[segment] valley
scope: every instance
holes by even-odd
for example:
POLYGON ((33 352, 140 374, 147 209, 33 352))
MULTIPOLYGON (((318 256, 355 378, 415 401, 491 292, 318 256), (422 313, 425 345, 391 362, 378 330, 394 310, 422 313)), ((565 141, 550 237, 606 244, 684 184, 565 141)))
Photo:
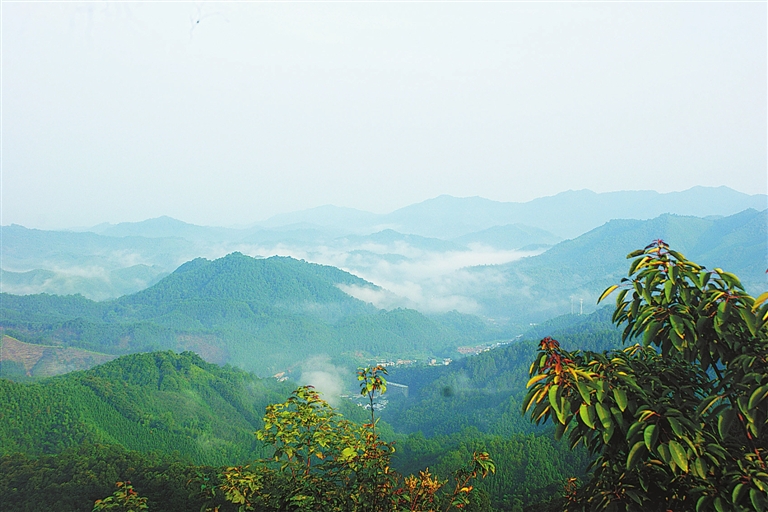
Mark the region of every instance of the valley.
POLYGON ((48 500, 71 510, 87 510, 119 480, 131 478, 158 511, 204 506, 210 495, 189 496, 189 481, 222 478, 219 468, 272 457, 271 448, 255 439, 252 432, 267 428, 262 418, 268 406, 285 401, 298 385, 312 385, 337 412, 358 426, 370 420, 366 398, 358 393, 357 368, 379 365, 388 371, 389 389, 374 407, 381 439, 396 446, 390 462, 402 474, 416 473, 427 467, 444 478, 456 471, 473 451, 488 450, 498 471, 477 483, 477 510, 557 510, 563 484, 571 477, 586 478, 590 454, 553 439, 552 422, 539 425, 522 415, 530 368, 543 337, 556 337, 564 349, 601 352, 623 349, 621 326, 613 325, 611 301, 597 304, 601 292, 627 275, 627 254, 660 238, 698 263, 738 275, 747 292, 756 297, 768 289, 768 209, 734 209, 753 200, 722 190, 691 190, 681 196, 679 212, 634 219, 609 218, 619 209, 631 213, 630 196, 571 194, 545 201, 553 212, 575 208, 584 197, 605 212, 586 217, 599 225, 556 223, 547 216, 524 216, 535 206, 443 197, 384 216, 331 208, 278 217, 249 229, 200 227, 162 217, 141 223, 98 226, 87 232, 34 230, 4 225, 0 304, 0 468, 0 496, 20 510, 34 510, 33 500, 48 492, 48 500), (53 470, 69 483, 85 477, 71 463, 109 467, 89 485, 70 486, 68 497, 44 484, 25 487, 24 481, 53 470), (711 194, 722 194, 710 209, 691 215, 711 194))

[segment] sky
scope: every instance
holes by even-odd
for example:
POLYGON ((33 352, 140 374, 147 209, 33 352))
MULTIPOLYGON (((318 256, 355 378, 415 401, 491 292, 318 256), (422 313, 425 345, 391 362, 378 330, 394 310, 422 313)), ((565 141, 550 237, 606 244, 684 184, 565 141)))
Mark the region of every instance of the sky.
POLYGON ((2 1, 1 51, 2 151, 0 224, 52 229, 141 220, 166 215, 194 224, 243 226, 276 214, 331 204, 382 213, 443 194, 484 197, 500 201, 526 201, 571 189, 680 191, 696 185, 727 186, 748 194, 768 193, 768 39, 766 2, 570 2, 550 3, 408 2, 204 3, 146 2, 35 3, 2 1))

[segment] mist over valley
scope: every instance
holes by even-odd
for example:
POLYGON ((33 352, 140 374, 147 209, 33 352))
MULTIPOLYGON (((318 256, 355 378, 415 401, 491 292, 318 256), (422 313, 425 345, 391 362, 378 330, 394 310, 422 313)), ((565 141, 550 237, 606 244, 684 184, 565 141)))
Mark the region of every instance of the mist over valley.
POLYGON ((0 77, 0 511, 407 512, 768 511, 768 29, 765 2, 128 2, 2 2, 0 77))
POLYGON ((547 202, 549 215, 515 213, 540 211, 529 204, 498 203, 477 198, 439 198, 382 216, 333 207, 279 216, 249 228, 221 228, 197 226, 166 217, 135 223, 97 226, 87 231, 44 231, 3 225, 2 327, 21 341, 85 349, 111 355, 159 349, 194 350, 211 362, 235 364, 263 376, 292 371, 297 379, 312 358, 324 358, 332 368, 354 366, 379 359, 426 360, 463 357, 458 349, 514 339, 535 324, 557 316, 594 312, 599 294, 626 274, 624 255, 656 239, 663 239, 685 254, 708 265, 718 265, 740 276, 747 289, 756 294, 766 285, 766 195, 746 196, 725 188, 697 188, 672 196, 685 198, 678 208, 649 220, 609 219, 640 207, 654 194, 626 191, 621 205, 614 194, 568 193, 532 202, 547 202), (552 214, 573 209, 598 211, 589 230, 567 240, 539 226, 553 226, 552 214), (684 215, 695 205, 701 216, 684 215), (750 204, 762 208, 732 212, 750 204))

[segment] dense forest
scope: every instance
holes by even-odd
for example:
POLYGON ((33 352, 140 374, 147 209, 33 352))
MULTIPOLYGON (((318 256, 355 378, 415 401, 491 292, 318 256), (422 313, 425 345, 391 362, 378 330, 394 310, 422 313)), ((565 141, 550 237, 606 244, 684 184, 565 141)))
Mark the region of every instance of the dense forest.
MULTIPOLYGON (((25 384, 0 379, 0 433, 4 479, 0 492, 15 504, 13 510, 35 510, 42 498, 47 503, 68 503, 67 510, 90 510, 94 499, 111 494, 115 481, 130 480, 158 510, 176 510, 170 501, 201 505, 204 497, 190 497, 189 476, 203 474, 215 479, 217 466, 242 463, 269 455, 269 449, 252 436, 262 425, 266 405, 283 401, 296 384, 258 378, 237 368, 207 363, 193 353, 156 352, 128 355, 91 369, 25 384), (35 484, 44 474, 57 473, 64 487, 35 484), (65 497, 81 479, 89 479, 89 486, 76 487, 79 491, 65 497), (101 474, 87 468, 100 468, 101 474)), ((498 471, 476 485, 499 510, 518 510, 546 500, 559 492, 566 477, 581 473, 588 462, 584 451, 571 452, 563 443, 554 442, 546 429, 536 428, 520 416, 520 401, 526 383, 525 366, 535 352, 535 342, 527 339, 456 362, 452 365, 394 370, 389 380, 407 382, 412 391, 408 398, 388 392, 389 406, 381 412, 380 435, 395 446, 391 465, 403 474, 415 473, 428 466, 436 475, 451 476, 476 450, 491 452, 498 471)), ((550 324, 573 343, 589 343, 594 336, 588 325, 605 334, 600 341, 607 346, 616 343, 618 333, 606 323, 606 312, 588 316, 569 315, 550 324)), ((362 425, 366 413, 352 401, 342 401, 335 406, 344 416, 362 425)))
MULTIPOLYGON (((0 498, 14 511, 57 507, 68 510, 413 510, 709 510, 763 510, 768 505, 765 431, 768 423, 768 292, 755 299, 745 292, 737 277, 720 269, 706 270, 659 241, 631 254, 629 277, 604 291, 601 301, 615 292, 617 307, 603 307, 588 315, 565 315, 535 326, 522 336, 448 365, 399 367, 369 366, 358 371, 358 400, 324 398, 314 388, 210 363, 193 352, 158 351, 126 355, 84 371, 24 383, 0 379, 0 498)), ((30 297, 39 320, 90 310, 82 321, 100 321, 112 314, 141 321, 163 312, 162 300, 194 302, 197 293, 275 305, 281 292, 266 292, 265 299, 229 292, 213 271, 201 291, 190 294, 190 285, 173 288, 169 280, 142 296, 97 306, 83 298, 30 297)), ((365 303, 352 302, 345 318, 336 318, 334 327, 361 322, 361 330, 375 330, 373 318, 411 314, 403 309, 369 315, 365 303)), ((309 294, 319 303, 338 304, 331 288, 314 290, 305 282, 289 295, 309 294)), ((442 316, 441 325, 456 332, 472 330, 473 318, 455 313, 442 316)), ((183 279, 216 263, 198 259, 172 279, 183 279)), ((253 259, 234 254, 228 264, 251 266, 253 259)))
POLYGON ((260 379, 234 367, 221 367, 204 361, 194 353, 155 352, 129 355, 83 372, 75 372, 34 383, 22 384, 0 379, 0 439, 0 451, 4 454, 20 452, 30 455, 55 454, 83 443, 96 444, 116 443, 133 450, 175 453, 199 464, 225 464, 245 461, 265 454, 252 437, 252 432, 260 427, 264 408, 270 403, 282 400, 291 390, 290 386, 271 379, 260 379))
POLYGON ((288 370, 311 355, 331 354, 362 364, 368 359, 442 356, 457 356, 456 347, 497 339, 504 334, 500 329, 475 317, 455 313, 428 317, 412 309, 380 310, 341 291, 338 285, 352 285, 376 289, 374 285, 341 270, 284 257, 258 259, 235 253, 214 261, 199 259, 190 261, 149 289, 111 301, 97 302, 78 296, 31 295, 23 296, 3 294, 0 303, 0 326, 6 334, 24 342, 47 345, 79 348, 112 355, 170 349, 179 351, 192 350, 217 363, 233 363, 262 375, 269 375, 288 370))

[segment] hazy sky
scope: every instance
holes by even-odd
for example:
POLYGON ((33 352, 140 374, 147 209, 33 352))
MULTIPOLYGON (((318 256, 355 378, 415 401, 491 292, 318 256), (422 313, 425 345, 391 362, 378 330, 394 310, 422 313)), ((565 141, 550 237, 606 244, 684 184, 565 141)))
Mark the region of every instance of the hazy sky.
POLYGON ((566 190, 588 188, 599 192, 630 189, 683 190, 695 185, 725 185, 750 194, 767 192, 767 3, 214 3, 18 3, 2 2, 2 223, 48 228, 141 220, 162 215, 206 225, 248 224, 277 213, 331 204, 383 213, 442 194, 520 202, 566 190))

